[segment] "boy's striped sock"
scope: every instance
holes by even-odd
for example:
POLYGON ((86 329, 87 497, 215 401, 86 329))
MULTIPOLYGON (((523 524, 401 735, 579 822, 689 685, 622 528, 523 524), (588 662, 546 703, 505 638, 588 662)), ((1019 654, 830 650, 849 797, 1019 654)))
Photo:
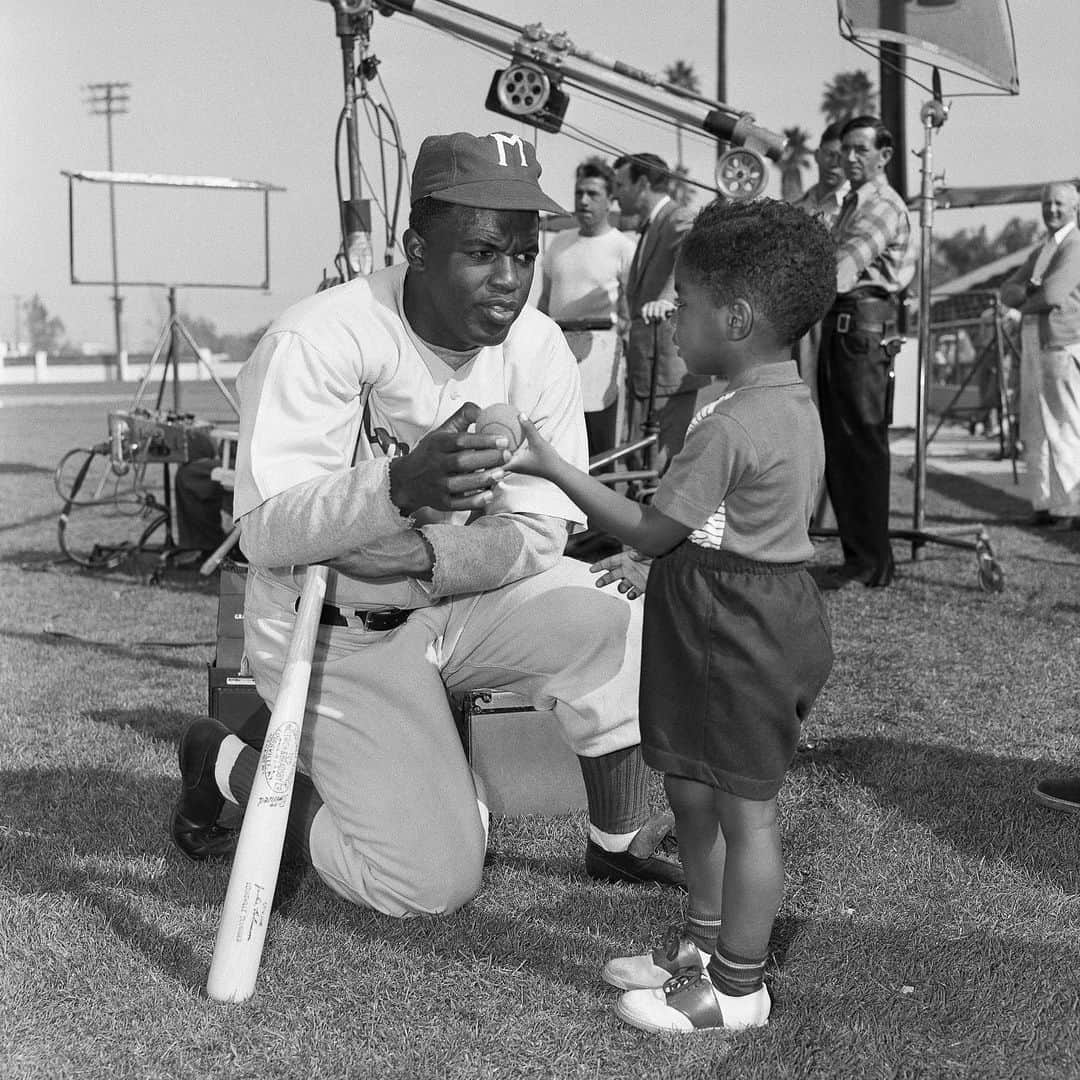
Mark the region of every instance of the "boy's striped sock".
POLYGON ((692 906, 688 909, 685 927, 685 933, 699 949, 706 953, 711 954, 715 948, 721 924, 720 915, 705 914, 699 913, 692 906))
POLYGON ((707 969, 709 977, 717 991, 728 996, 741 997, 753 994, 762 988, 764 970, 767 957, 754 958, 741 956, 728 948, 718 939, 707 969))

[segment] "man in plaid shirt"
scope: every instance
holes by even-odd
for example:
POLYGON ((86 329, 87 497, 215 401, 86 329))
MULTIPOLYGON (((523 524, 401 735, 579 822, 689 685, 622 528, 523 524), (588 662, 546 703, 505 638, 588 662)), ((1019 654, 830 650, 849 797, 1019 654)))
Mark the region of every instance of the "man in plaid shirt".
POLYGON ((892 155, 892 136, 877 117, 859 116, 845 123, 841 136, 845 172, 851 186, 833 230, 837 248, 837 299, 823 322, 818 374, 818 394, 826 451, 826 484, 836 515, 844 556, 844 564, 828 569, 818 577, 822 588, 839 588, 855 580, 874 587, 889 586, 895 572, 888 531, 890 468, 888 433, 892 404, 892 359, 882 347, 882 340, 896 332, 899 295, 914 277, 916 252, 909 215, 903 200, 889 184, 884 171, 892 155))

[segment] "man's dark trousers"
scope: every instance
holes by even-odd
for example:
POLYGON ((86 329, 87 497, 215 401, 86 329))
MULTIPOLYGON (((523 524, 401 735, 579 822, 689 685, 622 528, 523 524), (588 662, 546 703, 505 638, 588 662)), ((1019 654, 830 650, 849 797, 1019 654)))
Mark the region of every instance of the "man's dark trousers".
POLYGON ((835 512, 844 555, 844 573, 872 586, 889 585, 895 572, 889 536, 890 468, 888 429, 891 417, 892 360, 880 346, 883 338, 895 332, 895 302, 884 299, 839 297, 823 322, 818 374, 819 403, 826 453, 826 487, 835 512))

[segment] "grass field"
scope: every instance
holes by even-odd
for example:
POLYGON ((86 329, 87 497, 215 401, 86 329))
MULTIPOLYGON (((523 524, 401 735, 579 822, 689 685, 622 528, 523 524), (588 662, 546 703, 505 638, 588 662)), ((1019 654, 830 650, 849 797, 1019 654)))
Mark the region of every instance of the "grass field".
MULTIPOLYGON (((999 595, 979 591, 972 552, 931 545, 890 590, 849 589, 828 597, 838 659, 781 797, 788 889, 773 938, 768 976, 776 1007, 769 1027, 728 1040, 651 1038, 619 1024, 597 973, 606 957, 648 947, 662 927, 681 918, 681 899, 653 889, 594 885, 583 876, 584 819, 580 817, 498 823, 481 895, 452 918, 399 922, 345 905, 309 873, 294 871, 282 882, 255 998, 243 1006, 214 1005, 203 991, 228 868, 188 864, 167 841, 167 820, 177 783, 175 746, 183 727, 206 709, 206 664, 214 652, 216 584, 190 572, 173 571, 154 587, 127 568, 93 574, 59 561, 52 470, 65 450, 104 439, 107 408, 130 399, 105 387, 0 388, 0 1070, 3 1078, 593 1077, 1080 1078, 1080 844, 1077 819, 1038 808, 1028 794, 1038 776, 1080 765, 1080 536, 1025 529, 1019 493, 930 471, 927 516, 937 523, 987 522, 1007 583, 999 595)), ((184 388, 184 407, 210 417, 229 415, 212 387, 184 388)), ((897 525, 910 525, 911 486, 898 459, 892 493, 897 525)))

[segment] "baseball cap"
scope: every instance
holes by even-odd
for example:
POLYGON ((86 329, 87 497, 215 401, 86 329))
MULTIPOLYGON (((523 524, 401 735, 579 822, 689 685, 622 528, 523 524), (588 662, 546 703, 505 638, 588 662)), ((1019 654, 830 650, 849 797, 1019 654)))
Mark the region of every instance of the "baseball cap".
POLYGON ((414 165, 410 199, 414 203, 427 195, 449 203, 485 209, 545 211, 560 214, 568 213, 541 190, 538 179, 542 172, 533 144, 515 134, 495 132, 482 137, 459 131, 453 134, 428 136, 422 142, 414 165))

